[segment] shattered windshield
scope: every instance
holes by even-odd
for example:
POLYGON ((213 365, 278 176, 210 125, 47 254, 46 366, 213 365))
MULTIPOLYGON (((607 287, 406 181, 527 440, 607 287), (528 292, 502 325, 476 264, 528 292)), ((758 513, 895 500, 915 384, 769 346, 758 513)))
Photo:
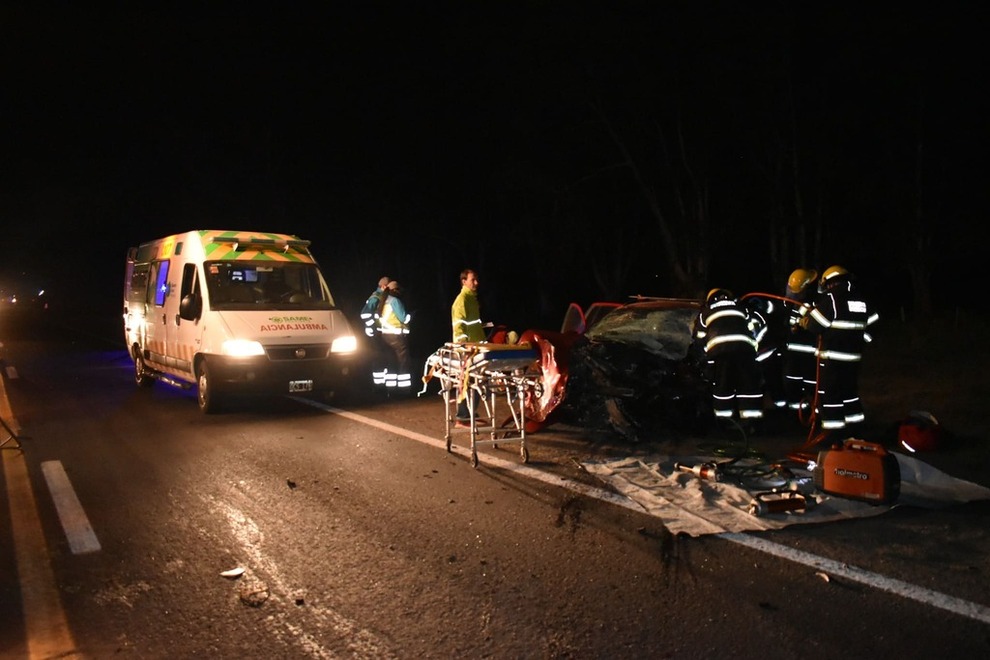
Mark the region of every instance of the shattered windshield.
POLYGON ((670 360, 681 360, 687 356, 693 340, 693 325, 698 312, 693 308, 638 308, 630 306, 615 310, 601 319, 586 335, 592 341, 612 342, 639 346, 651 353, 670 360))
POLYGON ((210 307, 217 310, 281 310, 304 309, 332 309, 335 305, 316 264, 308 264, 279 262, 263 263, 240 261, 212 261, 205 264, 204 269, 210 307))

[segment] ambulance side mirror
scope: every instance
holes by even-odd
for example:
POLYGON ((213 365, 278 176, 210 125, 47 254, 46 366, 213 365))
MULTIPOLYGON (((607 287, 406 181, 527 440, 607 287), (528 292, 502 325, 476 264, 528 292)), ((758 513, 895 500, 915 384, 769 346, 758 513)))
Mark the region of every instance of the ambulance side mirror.
POLYGON ((191 321, 198 319, 201 313, 202 303, 201 298, 195 294, 188 294, 180 300, 179 317, 184 320, 191 321))

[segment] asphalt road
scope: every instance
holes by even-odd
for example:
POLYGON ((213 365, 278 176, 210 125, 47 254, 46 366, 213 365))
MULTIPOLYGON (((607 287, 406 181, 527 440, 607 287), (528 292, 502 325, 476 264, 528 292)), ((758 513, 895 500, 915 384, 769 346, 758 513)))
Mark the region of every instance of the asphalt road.
MULTIPOLYGON (((324 658, 347 657, 641 658, 748 657, 980 657, 990 651, 988 505, 979 503, 935 511, 900 507, 881 517, 732 538, 672 536, 658 520, 627 506, 578 467, 583 460, 656 451, 657 445, 626 447, 573 427, 552 428, 529 438, 530 462, 523 467, 514 442, 482 450, 479 468, 472 468, 458 437, 451 454, 442 445, 442 406, 436 395, 403 399, 353 395, 327 405, 288 399, 247 403, 219 416, 201 416, 192 394, 158 384, 146 391, 134 386, 130 363, 115 337, 67 335, 52 324, 24 325, 0 316, 4 387, 22 452, 6 444, 2 452, 4 507, 0 507, 0 657, 247 657, 324 658), (899 584, 916 585, 925 598, 905 597, 851 577, 822 577, 820 569, 752 547, 748 540, 809 554, 899 584), (974 605, 971 615, 948 611, 931 593, 974 605)), ((753 442, 788 443, 788 435, 753 442)))

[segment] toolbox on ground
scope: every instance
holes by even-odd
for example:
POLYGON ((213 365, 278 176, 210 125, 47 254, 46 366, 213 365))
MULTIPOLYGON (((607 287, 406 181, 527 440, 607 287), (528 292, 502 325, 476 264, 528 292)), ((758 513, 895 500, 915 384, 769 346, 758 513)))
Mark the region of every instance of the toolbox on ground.
POLYGON ((900 491, 900 471, 896 456, 888 452, 881 444, 851 438, 819 453, 817 462, 813 472, 814 483, 818 489, 827 494, 879 504, 888 504, 896 501, 900 491))

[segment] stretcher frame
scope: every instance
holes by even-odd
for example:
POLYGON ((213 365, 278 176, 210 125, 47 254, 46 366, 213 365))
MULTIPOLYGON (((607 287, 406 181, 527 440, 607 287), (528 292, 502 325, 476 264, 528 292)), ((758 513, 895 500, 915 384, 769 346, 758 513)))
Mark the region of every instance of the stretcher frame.
POLYGON ((528 395, 538 396, 541 385, 538 370, 538 354, 529 344, 517 345, 488 344, 483 342, 461 344, 448 342, 427 359, 424 370, 422 395, 426 390, 429 380, 435 377, 440 381, 440 394, 444 401, 444 437, 447 452, 451 451, 454 435, 468 434, 470 439, 471 465, 478 468, 478 447, 489 445, 496 449, 500 442, 519 442, 520 456, 523 463, 528 463, 529 455, 526 445, 525 406, 528 395), (476 406, 468 405, 470 420, 467 428, 457 427, 456 413, 460 402, 469 397, 474 398, 484 406, 484 416, 479 416, 476 406), (496 424, 496 416, 503 407, 507 409, 508 416, 503 424, 496 424))

